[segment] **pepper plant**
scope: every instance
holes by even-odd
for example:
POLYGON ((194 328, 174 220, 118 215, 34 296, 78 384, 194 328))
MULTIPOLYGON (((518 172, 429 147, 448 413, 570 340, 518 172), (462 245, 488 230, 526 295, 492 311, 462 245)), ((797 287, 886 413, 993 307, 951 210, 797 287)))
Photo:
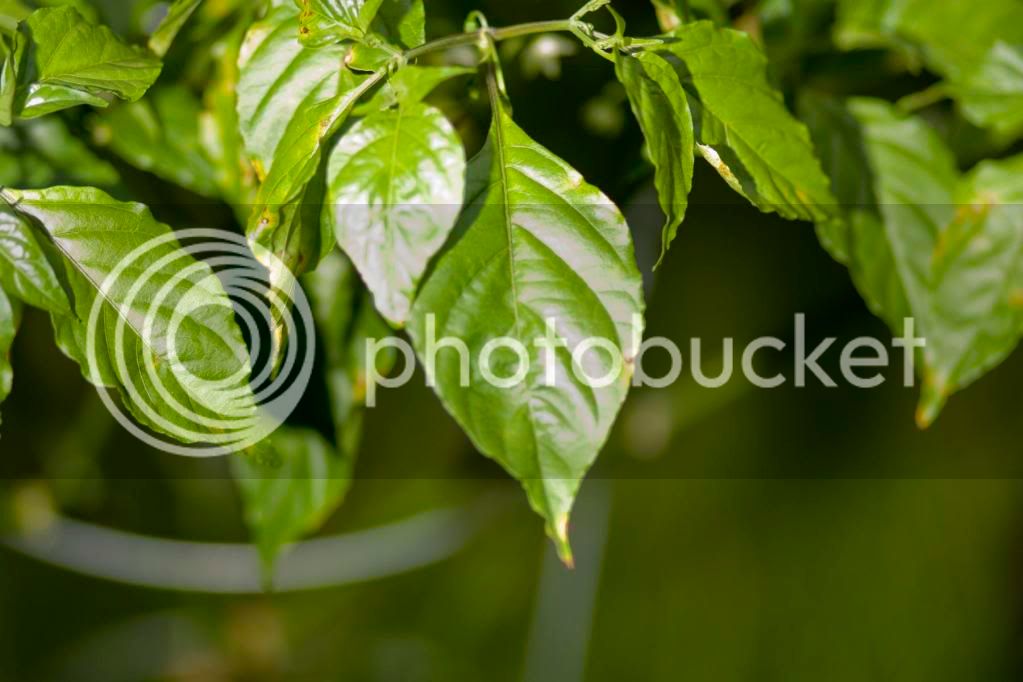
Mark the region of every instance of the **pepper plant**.
MULTIPOLYGON (((364 341, 407 332, 441 401, 478 449, 517 478, 568 563, 568 519, 580 482, 596 458, 628 393, 645 296, 629 227, 615 203, 518 125, 502 73, 502 42, 565 32, 609 64, 642 131, 663 218, 661 261, 684 223, 697 161, 708 162, 734 191, 762 211, 815 226, 822 246, 847 269, 869 307, 896 330, 910 317, 929 344, 920 352, 923 386, 917 421, 926 428, 950 398, 1008 357, 1023 330, 1023 156, 1012 156, 1023 129, 1023 6, 1014 0, 989 0, 981 5, 935 0, 653 0, 661 34, 635 38, 609 0, 592 0, 567 19, 497 27, 475 12, 463 32, 427 41, 425 0, 174 0, 141 46, 106 28, 86 0, 1 0, 0 23, 0 400, 12 389, 8 354, 25 304, 50 314, 56 343, 92 383, 115 391, 139 425, 186 443, 215 442, 223 430, 214 417, 257 405, 247 378, 251 348, 220 285, 182 294, 174 283, 179 268, 209 272, 145 206, 130 201, 129 166, 231 209, 254 254, 267 268, 266 296, 295 301, 298 275, 310 299, 325 362, 336 437, 286 426, 232 457, 248 520, 265 558, 319 524, 342 501, 351 477, 370 372, 364 341), (511 336, 529 349, 524 381, 510 389, 461 378, 465 370, 457 353, 425 362, 434 333, 464 341, 473 378, 490 339, 511 336), (868 54, 893 75, 892 95, 882 100, 800 74, 806 56, 868 54), (568 349, 548 357, 533 347, 554 319, 570 347, 593 337, 611 343, 627 360, 609 383, 595 388, 574 378, 568 349), (432 98, 439 88, 484 96, 492 116, 487 139, 472 147, 432 98), (148 277, 107 282, 126 260, 148 277), (210 417, 198 426, 181 420, 181 405, 210 417), (184 67, 161 75, 165 59, 177 54, 184 67), (208 385, 236 383, 230 402, 208 385), (546 385, 548 372, 564 380, 546 385)), ((279 307, 270 318, 271 366, 297 344, 279 307)), ((593 358, 592 375, 610 371, 607 358, 593 358)), ((498 366, 514 368, 517 357, 498 356, 498 366)))

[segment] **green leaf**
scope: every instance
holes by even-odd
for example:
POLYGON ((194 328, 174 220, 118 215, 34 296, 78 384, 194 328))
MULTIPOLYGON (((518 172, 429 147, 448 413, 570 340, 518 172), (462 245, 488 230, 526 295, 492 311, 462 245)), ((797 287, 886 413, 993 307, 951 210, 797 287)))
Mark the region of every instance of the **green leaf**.
POLYGON ((253 535, 265 565, 268 569, 284 547, 319 528, 340 504, 349 486, 350 478, 344 462, 320 435, 312 431, 281 428, 251 452, 234 456, 231 461, 234 477, 242 497, 245 519, 253 535))
POLYGON ((391 43, 406 48, 413 48, 424 44, 426 40, 425 29, 425 0, 382 0, 376 17, 371 27, 374 32, 382 36, 391 43))
POLYGON ((8 26, 0 25, 0 126, 10 126, 14 120, 18 73, 26 42, 25 38, 17 29, 17 22, 8 26))
MULTIPOLYGON (((373 86, 377 79, 365 79, 359 84, 354 75, 344 72, 348 88, 325 99, 318 99, 315 92, 306 101, 289 124, 268 173, 259 190, 254 210, 248 224, 247 235, 259 257, 262 249, 269 251, 296 276, 313 268, 332 247, 333 237, 328 226, 321 226, 318 214, 303 220, 303 204, 313 208, 320 202, 303 199, 320 167, 324 145, 339 129, 347 119, 357 101, 373 86)), ((270 272, 275 287, 278 283, 275 273, 270 272)))
POLYGON ((84 376, 94 384, 119 388, 125 404, 139 422, 184 443, 213 442, 233 425, 230 420, 254 417, 254 398, 248 385, 249 357, 230 302, 214 272, 179 247, 168 227, 156 221, 143 205, 118 202, 96 188, 55 187, 43 190, 2 190, 2 197, 18 214, 43 226, 61 256, 74 297, 74 316, 54 316, 59 346, 81 365, 84 376), (96 319, 95 355, 89 356, 89 320, 96 319))
POLYGON ((21 122, 15 127, 21 137, 23 149, 32 151, 51 167, 54 176, 63 180, 77 184, 112 186, 120 181, 119 173, 113 165, 98 156, 77 136, 68 127, 58 116, 21 122))
POLYGON ((94 137, 101 143, 105 142, 113 152, 132 165, 207 197, 219 197, 217 169, 207 154, 200 130, 202 105, 185 86, 173 85, 154 89, 150 96, 138 102, 121 104, 97 115, 93 128, 94 137))
POLYGON ((957 80, 978 68, 998 40, 1010 44, 1023 44, 1023 5, 1016 0, 987 0, 983 3, 933 2, 926 0, 839 0, 835 31, 836 43, 847 49, 862 47, 898 47, 918 56, 929 69, 947 78, 957 80))
POLYGON ((634 57, 622 54, 616 56, 616 74, 624 86, 632 108, 646 139, 648 149, 656 169, 655 182, 661 207, 667 217, 663 232, 660 262, 666 253, 684 219, 692 186, 695 148, 693 122, 686 95, 671 64, 655 53, 640 53, 634 57))
POLYGON ((1011 138, 1023 133, 1023 46, 997 42, 977 67, 962 77, 949 83, 949 90, 958 101, 964 117, 979 127, 990 129, 1000 136, 1011 138))
POLYGON ((148 40, 149 49, 160 58, 166 54, 177 35, 203 0, 175 0, 168 9, 167 13, 148 40))
POLYGON ((699 151, 729 185, 763 211, 779 213, 783 218, 813 222, 827 219, 833 215, 835 202, 806 128, 787 110, 782 95, 768 83, 766 57, 747 34, 729 29, 720 29, 707 21, 682 26, 663 52, 674 64, 689 99, 699 151))
POLYGON ((26 303, 58 315, 71 315, 71 308, 66 294, 51 263, 27 220, 8 208, 0 208, 0 278, 0 286, 26 303))
POLYGON ((351 258, 375 298, 378 310, 394 325, 404 326, 421 278, 429 262, 445 242, 458 217, 464 192, 465 155, 458 134, 440 111, 423 103, 369 115, 353 126, 338 142, 328 160, 328 188, 323 220, 334 227, 339 245, 351 258))
POLYGON ((708 19, 719 25, 726 25, 728 21, 728 15, 726 7, 721 0, 651 0, 657 14, 658 22, 663 32, 672 32, 686 21, 693 19, 708 19))
MULTIPOLYGON (((496 460, 523 484, 532 507, 547 521, 548 530, 566 561, 570 561, 567 533, 568 515, 581 481, 604 443, 628 390, 633 354, 632 323, 643 311, 641 278, 635 263, 629 229, 615 205, 561 160, 527 137, 498 102, 491 132, 481 153, 470 163, 468 202, 457 229, 458 241, 439 258, 415 302, 408 330, 441 400, 482 453, 496 460), (481 377, 480 353, 488 342, 507 336, 522 343, 528 356, 525 380, 511 388, 498 388, 481 377), (584 339, 605 339, 622 353, 626 362, 615 368, 606 352, 587 353, 583 361, 592 376, 610 375, 611 385, 593 389, 573 373, 570 352, 584 339), (449 349, 440 351, 432 368, 428 344, 431 318, 436 320, 436 338, 452 338, 465 342, 472 362, 464 386, 458 353, 449 349), (547 353, 534 345, 534 340, 545 338, 547 319, 554 320, 568 347, 557 350, 551 369, 556 381, 547 382, 547 353)), ((505 379, 519 368, 519 355, 505 347, 495 352, 489 364, 495 375, 505 379)))
POLYGON ((295 0, 301 9, 299 35, 302 42, 307 45, 318 46, 348 40, 360 40, 365 37, 381 5, 382 0, 295 0))
POLYGON ((970 384, 1006 357, 1023 333, 1023 278, 1017 265, 1023 260, 1023 195, 1019 182, 1023 158, 985 163, 961 180, 954 158, 935 131, 919 119, 901 114, 886 102, 854 98, 843 108, 836 102, 815 102, 816 111, 831 110, 831 117, 810 116, 812 126, 827 125, 831 131, 814 135, 830 139, 831 166, 842 171, 835 184, 846 210, 848 263, 855 282, 873 311, 901 335, 905 318, 914 317, 918 334, 928 341, 922 355, 924 386, 917 420, 923 427, 933 423, 950 395, 970 384))
POLYGON ((281 5, 272 9, 265 19, 252 25, 244 39, 239 60, 240 75, 237 88, 239 124, 247 152, 256 162, 260 179, 269 171, 278 145, 293 120, 316 101, 328 99, 350 85, 350 76, 344 68, 346 49, 340 46, 313 49, 302 46, 297 40, 298 20, 297 10, 289 5, 281 5))
POLYGON ((37 10, 23 23, 32 38, 26 56, 27 67, 19 74, 19 116, 31 118, 80 104, 89 104, 99 107, 107 107, 107 98, 116 97, 133 101, 141 98, 161 72, 160 60, 143 49, 123 43, 107 27, 90 24, 71 6, 37 10))
POLYGON ((0 287, 0 404, 8 397, 12 389, 13 379, 13 371, 10 361, 10 353, 19 324, 21 315, 21 309, 18 301, 10 298, 4 290, 0 287))

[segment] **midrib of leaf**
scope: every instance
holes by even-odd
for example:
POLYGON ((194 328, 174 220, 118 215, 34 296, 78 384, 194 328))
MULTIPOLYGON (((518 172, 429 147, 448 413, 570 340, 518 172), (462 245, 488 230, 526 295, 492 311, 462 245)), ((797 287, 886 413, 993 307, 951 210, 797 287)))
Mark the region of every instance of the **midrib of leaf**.
MULTIPOLYGON (((491 100, 494 111, 494 135, 500 178, 502 206, 508 254, 513 317, 516 340, 522 338, 520 308, 518 293, 512 217, 510 199, 508 169, 504 131, 504 118, 506 114, 502 103, 495 76, 491 75, 488 79, 491 100)), ((541 478, 547 510, 546 516, 555 522, 555 509, 548 495, 545 467, 540 454, 540 445, 537 437, 533 404, 534 397, 531 389, 528 385, 523 390, 526 394, 526 407, 532 444, 531 457, 541 478)))

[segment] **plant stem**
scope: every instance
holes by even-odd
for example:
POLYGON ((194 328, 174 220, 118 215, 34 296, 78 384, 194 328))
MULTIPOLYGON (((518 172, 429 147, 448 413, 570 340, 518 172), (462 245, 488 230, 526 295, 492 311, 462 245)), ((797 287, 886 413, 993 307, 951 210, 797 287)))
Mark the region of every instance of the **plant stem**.
POLYGON ((519 24, 501 28, 485 28, 473 32, 458 34, 439 39, 410 50, 405 53, 405 59, 410 61, 429 53, 466 45, 477 45, 481 39, 488 38, 496 42, 518 37, 542 33, 561 32, 573 32, 574 23, 570 20, 556 20, 519 24))

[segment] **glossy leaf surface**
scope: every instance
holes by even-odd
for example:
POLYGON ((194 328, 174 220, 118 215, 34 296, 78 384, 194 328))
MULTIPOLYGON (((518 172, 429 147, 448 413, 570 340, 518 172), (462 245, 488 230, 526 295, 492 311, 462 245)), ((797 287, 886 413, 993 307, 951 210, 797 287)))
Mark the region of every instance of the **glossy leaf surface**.
POLYGON ((564 558, 568 560, 567 519, 580 482, 601 449, 628 390, 633 344, 631 324, 643 311, 641 283, 627 226, 617 207, 566 164, 529 138, 499 104, 485 148, 470 164, 467 206, 456 232, 460 236, 451 249, 440 256, 415 303, 409 329, 417 351, 444 404, 482 453, 496 460, 523 484, 532 507, 544 518, 564 558), (610 384, 594 389, 574 373, 568 348, 558 349, 550 359, 533 344, 544 337, 550 319, 573 350, 583 339, 602 338, 623 354, 625 364, 615 367, 609 353, 586 353, 581 360, 591 376, 610 378, 610 384), (466 343, 471 361, 465 378, 457 351, 439 350, 434 368, 429 367, 431 330, 440 338, 456 338, 466 343), (480 362, 480 354, 491 340, 508 336, 524 345, 527 363, 507 347, 494 351, 489 363, 480 362), (503 388, 483 376, 489 368, 499 380, 524 372, 524 380, 503 388))
POLYGON ((441 111, 420 103, 370 115, 353 126, 337 143, 328 161, 328 190, 323 219, 335 229, 339 245, 349 255, 374 295, 378 309, 393 325, 404 325, 419 282, 432 256, 443 246, 459 214, 464 191, 465 158, 460 139, 441 111))

